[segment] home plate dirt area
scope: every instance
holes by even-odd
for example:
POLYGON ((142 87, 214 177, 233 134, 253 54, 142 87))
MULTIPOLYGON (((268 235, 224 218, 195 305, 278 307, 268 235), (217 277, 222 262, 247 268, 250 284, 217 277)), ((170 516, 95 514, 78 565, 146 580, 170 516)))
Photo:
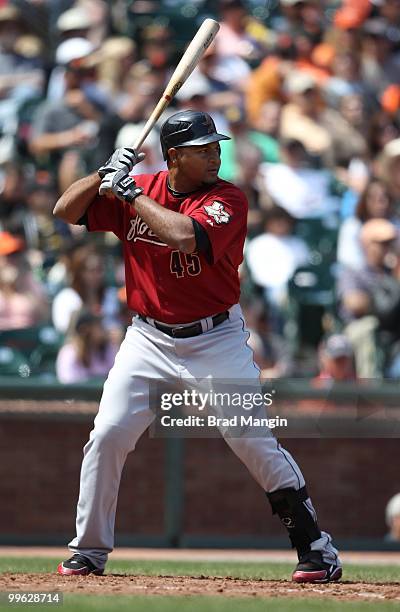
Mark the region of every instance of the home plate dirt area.
POLYGON ((356 583, 346 581, 324 585, 300 585, 286 581, 245 580, 230 578, 214 577, 138 576, 107 574, 103 576, 73 577, 64 577, 51 574, 1 574, 0 579, 0 591, 28 591, 45 592, 58 590, 64 593, 80 593, 102 595, 146 595, 205 595, 227 597, 317 597, 332 598, 336 600, 359 601, 400 601, 400 584, 356 583))
MULTIPOLYGON (((64 593, 74 593, 104 595, 172 595, 176 596, 203 595, 226 597, 271 598, 284 597, 331 598, 337 601, 399 602, 400 610, 400 568, 398 556, 387 556, 383 553, 357 553, 346 553, 344 561, 363 562, 372 565, 385 563, 399 568, 399 582, 357 582, 344 579, 340 582, 328 584, 297 584, 285 579, 277 580, 243 579, 229 577, 200 575, 196 577, 163 575, 155 576, 113 573, 110 571, 102 576, 66 577, 53 573, 11 573, 7 572, 0 574, 0 591, 32 591, 39 592, 60 591, 64 593)), ((205 559, 207 554, 205 550, 189 554, 182 551, 159 551, 155 554, 144 549, 142 559, 149 559, 153 557, 168 559, 193 560, 205 559)), ((237 554, 243 560, 244 555, 249 561, 262 560, 262 555, 257 552, 247 555, 242 551, 237 554)), ((276 559, 272 550, 267 561, 286 560, 286 554, 276 551, 276 559)), ((49 549, 36 550, 36 557, 49 555, 49 549)), ((232 550, 227 553, 232 561, 236 558, 232 550)), ((129 558, 120 548, 120 558, 129 558)), ((220 557, 218 552, 210 555, 216 560, 220 557)), ((17 556, 23 555, 23 549, 19 549, 17 556)), ((1 552, 6 556, 6 549, 1 552)), ((138 549, 134 556, 138 557, 138 549)))

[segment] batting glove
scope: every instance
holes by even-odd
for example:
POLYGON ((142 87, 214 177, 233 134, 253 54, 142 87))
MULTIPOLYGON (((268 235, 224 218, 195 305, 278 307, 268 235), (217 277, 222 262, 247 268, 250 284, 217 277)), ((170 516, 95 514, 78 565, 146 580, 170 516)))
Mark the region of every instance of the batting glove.
POLYGON ((110 172, 103 177, 99 189, 99 195, 105 195, 111 193, 119 199, 130 204, 134 201, 134 199, 143 193, 143 189, 137 186, 133 177, 129 176, 126 170, 117 170, 119 171, 110 172))
POLYGON ((123 170, 127 173, 131 171, 133 167, 144 159, 145 155, 144 153, 140 153, 132 148, 117 148, 106 163, 98 169, 98 174, 102 180, 108 173, 114 172, 119 170, 123 170))

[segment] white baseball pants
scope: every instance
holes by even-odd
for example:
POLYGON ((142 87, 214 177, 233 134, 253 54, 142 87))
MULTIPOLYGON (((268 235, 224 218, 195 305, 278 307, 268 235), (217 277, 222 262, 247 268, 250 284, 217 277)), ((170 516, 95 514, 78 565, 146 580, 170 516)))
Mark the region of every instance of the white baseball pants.
MULTIPOLYGON (((78 552, 89 558, 96 567, 103 568, 114 545, 114 529, 117 500, 122 470, 128 453, 133 450, 139 438, 155 417, 148 404, 149 380, 161 379, 189 378, 191 387, 195 386, 195 379, 210 377, 220 379, 249 380, 259 390, 259 371, 253 361, 253 352, 247 344, 248 336, 240 306, 236 305, 230 309, 230 318, 212 330, 195 337, 184 339, 174 339, 137 318, 128 329, 113 366, 105 383, 100 405, 89 440, 84 449, 76 524, 76 536, 68 546, 73 553, 78 552)), ((252 437, 224 438, 232 450, 246 466, 254 478, 266 492, 292 487, 298 490, 306 484, 300 470, 290 453, 284 450, 268 430, 266 437, 252 437)), ((312 549, 322 551, 327 562, 336 558, 336 551, 331 544, 331 538, 322 531, 322 539, 313 543, 312 549)), ((306 506, 315 518, 315 512, 309 499, 306 506)))

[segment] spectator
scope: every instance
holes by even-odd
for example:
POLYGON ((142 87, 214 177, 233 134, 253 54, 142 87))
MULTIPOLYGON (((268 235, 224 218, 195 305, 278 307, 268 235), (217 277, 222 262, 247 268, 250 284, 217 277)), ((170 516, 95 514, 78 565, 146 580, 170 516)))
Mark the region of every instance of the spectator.
POLYGON ((295 138, 302 142, 309 154, 319 158, 322 163, 329 167, 337 164, 342 161, 344 145, 341 140, 346 139, 347 158, 365 153, 365 143, 356 127, 333 108, 329 108, 324 101, 320 90, 314 78, 305 73, 297 72, 290 72, 285 81, 285 88, 290 102, 283 107, 282 114, 281 135, 285 138, 295 138))
POLYGON ((400 107, 400 85, 394 84, 390 84, 385 90, 382 94, 380 98, 380 102, 383 110, 391 116, 395 117, 399 115, 400 107))
POLYGON ((364 160, 367 153, 367 141, 365 135, 367 131, 365 107, 364 99, 360 94, 352 93, 341 97, 339 101, 339 108, 340 120, 333 112, 324 114, 324 124, 330 132, 332 137, 332 146, 335 166, 348 167, 352 160, 364 160))
POLYGON ((117 335, 121 332, 119 317, 119 306, 116 288, 107 286, 105 278, 105 268, 104 259, 89 245, 77 248, 71 255, 68 266, 70 286, 63 288, 54 298, 52 309, 52 317, 55 328, 62 333, 66 333, 69 328, 73 315, 83 307, 96 316, 102 316, 107 329, 115 330, 117 335))
POLYGON ((264 26, 249 15, 243 0, 219 0, 219 6, 221 17, 220 31, 216 40, 216 51, 218 55, 230 55, 235 48, 235 53, 247 61, 256 61, 262 59, 274 41, 274 34, 264 26))
POLYGON ((225 108, 235 104, 240 104, 242 96, 246 89, 248 79, 251 71, 246 61, 239 56, 233 53, 230 55, 218 55, 215 43, 212 43, 203 56, 198 66, 198 72, 205 77, 210 88, 210 95, 212 99, 211 105, 215 108, 225 108))
POLYGON ((394 202, 395 214, 400 215, 400 138, 396 138, 395 140, 392 140, 386 144, 383 150, 380 162, 380 172, 381 176, 386 183, 394 202))
MULTIPOLYGON (((0 143, 0 151, 8 144, 9 148, 7 156, 1 161, 9 161, 13 153, 12 140, 9 145, 6 136, 12 139, 16 134, 18 122, 18 113, 23 104, 33 98, 41 96, 43 91, 45 76, 42 61, 37 57, 29 57, 18 51, 18 44, 25 32, 19 11, 15 6, 9 5, 0 7, 0 132, 2 136, 0 143)), ((3 150, 2 155, 5 155, 3 150)))
MULTIPOLYGON (((13 210, 8 212, 5 226, 6 230, 23 238, 29 252, 30 261, 38 275, 43 279, 47 270, 54 265, 64 246, 70 241, 71 235, 70 226, 54 217, 52 213, 58 195, 53 181, 49 173, 45 171, 38 171, 32 176, 19 176, 20 183, 20 199, 14 203, 13 210)), ((15 190, 15 195, 19 192, 15 190)))
POLYGON ((266 102, 273 101, 281 103, 286 102, 285 93, 283 87, 286 76, 294 69, 294 62, 295 58, 293 45, 293 41, 285 36, 284 43, 279 40, 273 53, 265 58, 262 62, 259 67, 254 70, 249 77, 246 92, 246 111, 250 124, 255 124, 258 118, 261 109, 266 102))
POLYGON ((44 80, 44 75, 40 62, 35 61, 21 55, 16 51, 16 46, 20 37, 27 32, 22 20, 22 16, 18 8, 9 4, 0 8, 0 96, 3 100, 12 98, 15 100, 22 100, 42 92, 44 80))
POLYGON ((395 241, 398 237, 398 232, 394 224, 385 219, 372 219, 364 223, 360 234, 360 238, 365 257, 365 265, 360 269, 343 268, 338 275, 338 294, 340 302, 340 313, 343 320, 347 325, 345 332, 354 347, 357 376, 364 378, 373 378, 382 376, 384 366, 380 357, 380 351, 378 345, 378 332, 386 331, 386 346, 392 344, 398 337, 400 326, 400 283, 392 269, 388 267, 390 261, 390 255, 393 250, 395 241))
POLYGON ((389 529, 389 533, 385 536, 385 540, 391 542, 400 542, 400 492, 391 498, 387 504, 385 511, 386 523, 389 529))
POLYGON ((84 382, 96 378, 105 378, 112 366, 119 346, 114 344, 109 339, 106 328, 103 326, 101 318, 85 310, 76 314, 76 320, 72 326, 72 332, 60 350, 56 362, 56 372, 58 380, 64 384, 84 382))
POLYGON ((160 98, 165 84, 166 72, 163 68, 153 68, 147 60, 142 60, 135 63, 125 76, 122 84, 122 88, 115 100, 115 106, 120 117, 125 121, 136 123, 145 120, 147 108, 153 108, 160 98))
POLYGON ((378 98, 390 84, 400 82, 399 72, 400 66, 400 54, 395 51, 395 46, 391 37, 389 26, 385 19, 377 17, 366 21, 363 27, 363 42, 361 58, 362 72, 363 78, 367 85, 373 89, 378 98))
POLYGON ((369 16, 372 8, 370 0, 345 0, 340 8, 336 12, 334 16, 334 22, 336 27, 345 31, 351 31, 358 30, 369 16))
POLYGON ((293 139, 282 140, 280 152, 281 162, 276 164, 264 164, 261 169, 264 176, 266 190, 277 204, 283 208, 295 218, 327 217, 335 211, 338 205, 338 201, 331 196, 330 189, 332 177, 329 171, 323 169, 319 170, 310 167, 310 158, 304 146, 300 141, 293 139), (287 189, 289 184, 291 188, 287 189))
POLYGON ((318 86, 323 86, 327 81, 331 74, 331 69, 330 64, 333 58, 333 52, 323 53, 315 44, 320 40, 318 35, 316 36, 301 29, 294 38, 294 51, 296 59, 296 70, 312 77, 318 86), (322 60, 321 62, 319 56, 322 60))
POLYGON ((385 19, 391 29, 391 38, 394 39, 397 33, 397 40, 399 40, 398 36, 399 36, 398 30, 400 22, 400 3, 396 0, 379 0, 375 3, 378 5, 379 15, 385 19))
POLYGON ((362 269, 365 265, 365 256, 360 241, 360 234, 363 224, 371 219, 380 218, 384 218, 395 221, 394 214, 393 202, 386 186, 380 179, 372 178, 369 182, 364 192, 359 199, 355 213, 355 216, 351 216, 346 219, 341 226, 339 231, 337 257, 338 262, 353 269, 362 269))
POLYGON ((26 209, 21 220, 26 244, 39 270, 44 273, 55 264, 63 248, 70 242, 71 236, 70 226, 53 216, 52 211, 58 196, 55 186, 50 174, 45 171, 39 171, 27 181, 26 209))
POLYGON ((254 352, 254 361, 260 369, 262 379, 279 378, 290 376, 293 370, 293 361, 291 352, 283 337, 271 330, 268 313, 268 308, 262 300, 256 298, 248 304, 243 306, 246 322, 250 335, 248 343, 254 352))
MULTIPOLYGON (((311 386, 317 389, 324 389, 329 391, 337 384, 356 382, 357 378, 355 372, 354 353, 352 345, 346 336, 342 334, 334 334, 321 341, 318 350, 318 374, 311 381, 311 386)), ((298 408, 303 413, 316 414, 326 413, 337 414, 337 409, 345 410, 347 414, 354 414, 355 408, 354 403, 346 404, 342 402, 338 403, 330 398, 328 393, 325 399, 309 399, 306 401, 299 401, 298 408)), ((332 436, 332 429, 330 433, 332 436)))
POLYGON ((368 140, 368 144, 370 157, 374 160, 382 151, 387 144, 393 140, 398 139, 400 132, 399 128, 395 120, 387 113, 383 111, 378 111, 371 116, 369 121, 368 140))
POLYGON ((341 219, 346 219, 354 216, 358 201, 365 190, 370 179, 371 174, 369 164, 358 158, 353 158, 350 162, 347 167, 337 167, 335 173, 335 177, 337 181, 337 185, 341 185, 344 190, 341 194, 340 199, 340 215, 341 219))
POLYGON ((373 90, 366 85, 362 78, 360 59, 358 55, 350 51, 338 50, 334 58, 332 68, 333 73, 324 85, 324 94, 331 105, 337 108, 342 97, 354 94, 359 95, 365 100, 369 109, 376 109, 376 99, 373 95, 373 90))
POLYGON ((72 38, 64 41, 56 48, 55 65, 49 77, 49 81, 47 91, 47 100, 61 100, 66 90, 70 89, 70 81, 73 81, 74 86, 80 85, 80 79, 79 81, 77 67, 84 68, 86 63, 89 67, 89 62, 88 58, 94 58, 94 53, 95 49, 94 45, 84 38, 72 38), (75 73, 75 79, 72 79, 71 73, 75 73))
POLYGON ((60 41, 61 42, 71 38, 84 38, 88 39, 90 30, 93 24, 90 14, 85 8, 75 5, 64 12, 58 17, 56 25, 59 33, 60 41))
POLYGON ((270 156, 269 161, 279 161, 279 150, 280 126, 282 106, 280 102, 272 100, 265 103, 261 108, 257 118, 252 123, 252 127, 259 132, 268 136, 272 147, 272 143, 275 147, 275 154, 270 156))
POLYGON ((287 284, 297 268, 307 262, 309 257, 309 251, 303 240, 293 235, 295 223, 295 219, 285 210, 276 205, 264 213, 264 232, 249 242, 245 251, 246 261, 252 278, 255 283, 264 289, 266 301, 271 305, 271 316, 274 320, 273 325, 274 331, 280 331, 282 320, 281 310, 287 297, 287 284))
POLYGON ((262 160, 262 152, 258 147, 251 143, 241 143, 237 151, 236 158, 238 171, 235 182, 246 195, 249 204, 247 224, 248 224, 248 237, 252 238, 262 232, 263 214, 263 210, 269 207, 272 203, 268 194, 265 189, 263 177, 260 171, 262 160))
POLYGON ((355 380, 354 354, 352 346, 350 342, 346 336, 341 334, 333 334, 321 343, 318 351, 319 373, 313 380, 315 386, 329 386, 334 382, 339 382, 355 380))
POLYGON ((396 0, 378 0, 379 8, 379 15, 384 18, 388 26, 388 35, 392 42, 394 47, 394 51, 400 51, 400 3, 396 0))
MULTIPOLYGON (((235 181, 240 172, 239 165, 240 150, 242 147, 250 144, 257 148, 261 155, 261 162, 271 162, 275 163, 279 158, 279 149, 278 142, 266 134, 250 128, 246 120, 243 109, 235 107, 231 107, 226 111, 225 116, 229 123, 228 132, 232 139, 221 144, 222 156, 222 161, 219 174, 223 179, 230 181, 235 181)), ((218 120, 216 124, 218 128, 218 120)))
POLYGON ((22 169, 19 164, 14 164, 7 162, 0 166, 0 230, 4 230, 13 233, 15 232, 15 219, 20 219, 23 213, 26 188, 22 169))
POLYGON ((50 167, 58 167, 58 181, 60 191, 64 191, 82 172, 82 164, 85 159, 89 170, 97 166, 98 155, 106 156, 106 152, 102 150, 98 136, 99 132, 99 122, 107 112, 106 100, 97 86, 95 71, 89 58, 93 48, 89 42, 84 39, 70 39, 61 44, 58 50, 59 63, 65 66, 64 82, 65 92, 63 100, 45 101, 39 108, 33 123, 33 131, 29 148, 37 160, 49 155, 50 167))
POLYGON ((110 23, 109 24, 110 16, 110 3, 105 0, 78 0, 77 3, 78 7, 82 7, 85 12, 90 15, 91 21, 91 26, 88 35, 88 39, 97 47, 101 45, 108 34, 110 23))
MULTIPOLYGON (((318 11, 317 15, 319 15, 318 4, 312 0, 280 0, 280 14, 274 18, 273 23, 274 28, 280 32, 286 32, 291 35, 295 36, 298 32, 306 27, 307 28, 306 24, 310 23, 310 18, 315 28, 315 13, 310 16, 310 8, 318 11)), ((317 16, 317 22, 319 21, 319 17, 317 16)))
POLYGON ((135 63, 136 57, 136 45, 134 41, 127 37, 112 37, 105 40, 98 52, 98 74, 100 84, 112 95, 119 96, 123 88, 123 82, 126 75, 135 63))
POLYGON ((333 163, 332 139, 331 134, 322 124, 322 116, 325 106, 314 78, 304 73, 298 72, 290 72, 286 78, 284 86, 289 102, 283 107, 282 114, 281 133, 283 138, 298 139, 311 155, 319 156, 329 163, 333 163))
POLYGON ((143 60, 153 69, 163 72, 165 83, 167 78, 167 74, 173 60, 174 47, 173 44, 173 32, 168 26, 160 23, 154 23, 145 27, 142 32, 142 45, 141 52, 143 60))
POLYGON ((24 250, 25 246, 22 240, 6 232, 0 232, 0 331, 31 327, 45 321, 48 315, 48 306, 46 294, 39 282, 36 281, 32 273, 24 250))

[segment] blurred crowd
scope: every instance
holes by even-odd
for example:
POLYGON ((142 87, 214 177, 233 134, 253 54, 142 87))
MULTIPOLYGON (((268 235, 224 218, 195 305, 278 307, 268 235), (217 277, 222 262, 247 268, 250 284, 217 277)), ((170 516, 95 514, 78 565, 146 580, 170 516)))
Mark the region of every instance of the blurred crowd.
MULTIPOLYGON (((320 381, 400 377, 400 266, 398 233, 400 225, 400 0, 197 0, 189 3, 184 0, 0 0, 0 374, 57 376, 61 382, 80 382, 107 374, 132 313, 127 310, 120 245, 112 235, 87 235, 81 227, 70 226, 51 216, 56 199, 73 181, 97 169, 117 146, 131 146, 161 94, 183 50, 205 17, 215 17, 222 23, 219 35, 166 112, 189 108, 210 112, 219 130, 232 138, 222 143, 221 178, 235 182, 249 199, 248 236, 242 269, 242 304, 251 332, 250 342, 265 377, 308 376, 320 381)), ((142 146, 147 158, 137 167, 141 174, 165 169, 156 128, 142 146)))

